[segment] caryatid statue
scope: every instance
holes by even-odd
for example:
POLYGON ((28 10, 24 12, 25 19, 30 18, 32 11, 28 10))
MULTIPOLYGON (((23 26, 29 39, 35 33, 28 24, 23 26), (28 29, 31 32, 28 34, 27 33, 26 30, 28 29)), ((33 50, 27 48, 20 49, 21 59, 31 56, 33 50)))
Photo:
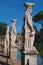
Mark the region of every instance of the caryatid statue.
POLYGON ((8 48, 9 46, 9 26, 7 26, 6 37, 6 44, 8 48))
POLYGON ((5 40, 4 38, 4 42, 5 46, 4 44, 5 52, 6 54, 7 52, 7 48, 9 53, 9 26, 7 26, 6 35, 5 40))
POLYGON ((12 19, 12 26, 11 37, 11 45, 15 45, 16 35, 16 25, 15 27, 16 23, 16 19, 12 19))
POLYGON ((35 35, 35 31, 32 24, 32 16, 30 14, 32 11, 32 5, 33 7, 34 3, 25 3, 24 5, 26 8, 27 9, 24 17, 25 24, 24 28, 25 26, 25 48, 33 47, 34 39, 35 35))

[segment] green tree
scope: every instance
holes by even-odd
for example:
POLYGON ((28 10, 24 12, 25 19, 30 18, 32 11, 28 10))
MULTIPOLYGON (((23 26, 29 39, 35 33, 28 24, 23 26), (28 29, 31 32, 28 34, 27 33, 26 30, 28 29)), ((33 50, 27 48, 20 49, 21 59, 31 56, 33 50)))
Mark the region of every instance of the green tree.
POLYGON ((39 33, 36 34, 35 41, 34 45, 40 54, 40 55, 42 58, 42 62, 43 64, 43 11, 38 12, 34 17, 33 15, 33 21, 36 23, 40 23, 42 26, 42 27, 39 32, 39 33))
POLYGON ((7 26, 6 28, 7 24, 5 23, 1 23, 0 21, 0 36, 2 36, 6 34, 7 26))
POLYGON ((40 23, 41 25, 43 22, 43 10, 39 12, 34 16, 33 17, 33 21, 36 22, 40 23))

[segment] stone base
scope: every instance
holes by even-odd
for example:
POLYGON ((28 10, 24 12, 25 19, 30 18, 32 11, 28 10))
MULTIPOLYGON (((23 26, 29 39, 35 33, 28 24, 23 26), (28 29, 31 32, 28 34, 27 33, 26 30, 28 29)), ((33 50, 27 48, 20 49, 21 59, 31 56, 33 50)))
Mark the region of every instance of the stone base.
POLYGON ((37 65, 37 51, 34 49, 28 49, 30 48, 26 49, 25 51, 22 51, 21 56, 21 65, 37 65))
POLYGON ((23 50, 23 53, 28 54, 38 54, 37 50, 35 49, 37 48, 26 48, 24 52, 23 50))
POLYGON ((17 59, 17 46, 11 46, 11 54, 10 55, 11 59, 14 59, 12 60, 17 59))

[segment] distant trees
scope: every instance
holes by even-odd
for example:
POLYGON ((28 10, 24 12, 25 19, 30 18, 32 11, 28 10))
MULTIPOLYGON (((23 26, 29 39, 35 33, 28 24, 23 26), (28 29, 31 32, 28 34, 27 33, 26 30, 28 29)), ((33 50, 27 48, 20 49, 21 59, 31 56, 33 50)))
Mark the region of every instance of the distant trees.
POLYGON ((36 22, 40 23, 41 25, 43 22, 43 10, 39 12, 34 16, 33 17, 33 21, 36 22))
POLYGON ((42 63, 43 61, 43 11, 38 12, 34 17, 33 15, 33 20, 36 24, 36 22, 41 24, 42 26, 42 27, 38 33, 37 33, 35 37, 35 41, 34 45, 40 54, 40 55, 42 58, 42 63))
POLYGON ((7 24, 5 23, 1 23, 0 21, 0 36, 2 36, 6 34, 7 24))

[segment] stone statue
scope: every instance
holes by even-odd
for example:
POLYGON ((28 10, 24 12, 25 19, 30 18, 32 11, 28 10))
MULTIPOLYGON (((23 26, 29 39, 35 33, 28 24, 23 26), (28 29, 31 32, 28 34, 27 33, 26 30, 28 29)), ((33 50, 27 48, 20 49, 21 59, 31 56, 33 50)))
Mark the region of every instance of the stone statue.
POLYGON ((25 41, 27 44, 26 43, 27 47, 33 47, 34 39, 35 35, 35 31, 32 24, 32 16, 30 14, 32 11, 32 5, 33 7, 34 3, 25 3, 24 6, 25 6, 27 10, 24 17, 25 21, 24 19, 25 23, 25 40, 27 41, 25 41))
POLYGON ((11 37, 11 45, 15 45, 16 35, 16 27, 15 29, 16 20, 14 18, 12 21, 12 26, 11 37))
POLYGON ((6 37, 6 41, 8 48, 9 46, 9 26, 7 26, 6 37))
POLYGON ((12 19, 12 23, 11 30, 11 58, 12 60, 17 59, 17 46, 15 42, 16 40, 16 19, 12 19))
POLYGON ((4 46, 5 50, 4 50, 6 54, 7 52, 7 48, 9 53, 9 26, 7 26, 6 35, 5 39, 4 40, 4 46))
POLYGON ((30 14, 32 10, 32 5, 33 7, 34 3, 30 3, 26 2, 24 5, 26 8, 27 9, 24 17, 24 24, 23 28, 24 32, 24 40, 25 38, 24 43, 24 50, 22 50, 21 57, 21 64, 24 65, 37 65, 37 51, 35 47, 33 46, 35 34, 35 31, 32 24, 32 16, 30 14))

